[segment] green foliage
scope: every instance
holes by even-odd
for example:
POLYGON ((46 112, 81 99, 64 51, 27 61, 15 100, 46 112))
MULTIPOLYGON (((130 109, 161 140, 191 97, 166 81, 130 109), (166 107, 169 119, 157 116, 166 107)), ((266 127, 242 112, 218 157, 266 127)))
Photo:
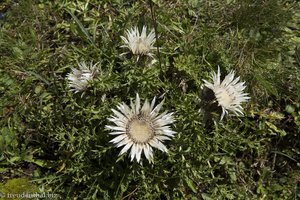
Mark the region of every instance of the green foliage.
POLYGON ((173 1, 138 1, 108 0, 72 1, 68 0, 50 1, 21 0, 13 3, 0 3, 0 12, 5 14, 0 23, 0 180, 7 183, 1 183, 0 192, 11 191, 17 193, 30 190, 56 193, 65 199, 278 199, 300 199, 299 183, 300 161, 300 71, 300 56, 299 2, 270 0, 262 1, 249 0, 173 1), (119 150, 109 142, 112 138, 105 126, 109 123, 107 119, 112 113, 111 109, 116 107, 121 102, 129 103, 138 92, 142 100, 156 98, 159 102, 165 99, 164 109, 175 113, 176 122, 171 126, 177 133, 171 141, 166 142, 169 154, 154 150, 154 164, 149 164, 145 158, 140 165, 128 159, 128 153, 118 157, 119 150), (229 115, 219 122, 219 116, 201 114, 204 106, 212 106, 201 95, 203 79, 208 80, 210 71, 216 71, 218 65, 224 73, 234 69, 246 84, 252 102, 243 105, 246 115, 239 117, 229 115), (161 47, 155 56, 156 62, 151 63, 151 59, 145 57, 137 58, 129 54, 121 56, 126 50, 120 47, 122 43, 121 37, 127 29, 137 25, 140 29, 145 23, 149 28, 156 27, 159 37, 155 45, 161 47), (83 93, 70 93, 65 76, 81 61, 99 63, 101 73, 83 93), (25 175, 29 178, 15 179, 25 175), (29 179, 36 183, 31 184, 29 179))

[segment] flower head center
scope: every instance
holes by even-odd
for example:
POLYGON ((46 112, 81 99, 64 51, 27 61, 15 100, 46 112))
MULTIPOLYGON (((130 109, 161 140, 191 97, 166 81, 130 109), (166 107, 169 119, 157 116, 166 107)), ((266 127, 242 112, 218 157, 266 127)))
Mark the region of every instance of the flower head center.
POLYGON ((148 52, 150 48, 149 43, 148 45, 145 39, 146 38, 141 37, 140 36, 137 42, 137 47, 138 51, 140 54, 144 54, 148 52))
POLYGON ((127 132, 131 138, 135 141, 139 143, 144 143, 150 140, 154 135, 153 129, 150 123, 143 119, 133 119, 129 124, 127 128, 127 132))
POLYGON ((83 72, 78 70, 78 72, 77 70, 74 74, 74 78, 75 76, 78 80, 79 79, 82 77, 83 73, 83 72))
POLYGON ((226 89, 222 88, 220 89, 215 92, 216 97, 218 101, 221 106, 226 108, 230 107, 231 103, 232 104, 234 100, 234 96, 229 93, 226 89))

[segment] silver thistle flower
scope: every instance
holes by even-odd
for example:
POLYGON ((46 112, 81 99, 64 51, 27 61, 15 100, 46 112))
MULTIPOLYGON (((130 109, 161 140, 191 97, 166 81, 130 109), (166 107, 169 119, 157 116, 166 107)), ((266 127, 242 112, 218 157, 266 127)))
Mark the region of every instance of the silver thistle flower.
POLYGON ((169 124, 171 124, 175 121, 173 118, 173 113, 167 113, 166 111, 161 114, 159 112, 163 104, 163 101, 155 107, 155 97, 150 104, 147 99, 141 108, 139 95, 137 93, 135 103, 131 102, 131 108, 124 103, 120 103, 117 107, 119 111, 112 109, 113 114, 111 118, 108 118, 109 121, 114 123, 114 126, 107 125, 106 128, 112 130, 111 135, 118 135, 114 139, 110 141, 118 147, 124 146, 119 155, 121 155, 126 152, 131 148, 130 154, 132 162, 135 157, 138 163, 139 161, 140 163, 142 151, 149 162, 152 162, 153 156, 153 147, 158 149, 164 152, 169 152, 163 143, 163 141, 168 140, 176 134, 176 132, 171 130, 169 124))
POLYGON ((138 59, 140 55, 146 55, 152 57, 153 59, 153 55, 151 52, 152 50, 156 48, 156 47, 153 46, 156 40, 155 37, 155 33, 153 28, 150 33, 147 36, 147 27, 145 26, 144 25, 141 33, 140 33, 137 27, 132 28, 127 30, 126 32, 126 36, 128 37, 121 36, 121 38, 125 44, 120 47, 128 48, 134 55, 138 55, 138 59))
POLYGON ((213 82, 214 83, 211 83, 205 80, 202 80, 205 82, 205 86, 213 91, 218 102, 218 105, 222 107, 222 110, 221 121, 225 115, 226 114, 228 114, 228 111, 231 111, 238 115, 240 114, 243 115, 243 109, 241 105, 241 103, 246 102, 251 98, 247 95, 249 94, 244 92, 245 87, 246 89, 245 82, 239 82, 240 78, 241 77, 234 78, 235 73, 236 72, 232 71, 226 76, 222 82, 220 80, 220 75, 221 77, 219 65, 217 74, 213 71, 210 76, 213 82))
POLYGON ((76 93, 79 92, 86 90, 89 85, 89 84, 94 78, 98 72, 98 68, 97 67, 98 63, 97 63, 93 65, 92 63, 92 61, 88 67, 84 61, 79 63, 78 62, 79 69, 74 68, 70 69, 73 70, 68 74, 67 75, 68 85, 71 91, 76 93))

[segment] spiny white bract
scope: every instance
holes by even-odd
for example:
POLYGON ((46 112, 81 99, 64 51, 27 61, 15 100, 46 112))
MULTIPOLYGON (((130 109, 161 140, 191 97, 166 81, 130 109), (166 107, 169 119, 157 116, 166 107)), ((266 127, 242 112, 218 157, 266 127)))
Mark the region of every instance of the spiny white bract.
POLYGON ((214 72, 211 73, 211 78, 213 82, 214 83, 209 83, 208 81, 204 80, 202 80, 206 83, 204 84, 207 88, 211 89, 214 93, 220 107, 221 105, 222 109, 221 121, 225 115, 226 114, 228 114, 228 111, 231 111, 238 115, 240 114, 243 115, 243 109, 241 105, 241 103, 246 102, 251 98, 247 95, 249 94, 244 92, 245 87, 246 89, 245 82, 239 82, 240 78, 241 77, 234 78, 235 73, 236 72, 232 71, 226 76, 222 82, 220 80, 220 69, 218 66, 218 70, 217 74, 214 72))
POLYGON ((138 56, 142 55, 146 55, 152 57, 153 59, 153 53, 152 55, 151 51, 156 48, 153 46, 156 40, 155 37, 155 33, 153 28, 150 33, 147 36, 147 27, 145 26, 144 25, 141 33, 140 33, 137 27, 132 28, 127 30, 126 33, 127 38, 123 36, 121 36, 122 39, 125 44, 120 47, 123 47, 128 48, 134 55, 138 55, 138 56))
POLYGON ((88 67, 84 61, 79 63, 78 62, 79 69, 74 68, 70 69, 73 70, 68 74, 67 75, 68 85, 70 89, 70 91, 72 91, 76 93, 79 92, 86 90, 86 89, 91 81, 94 79, 97 74, 99 70, 97 67, 98 63, 97 63, 93 65, 92 63, 92 61, 88 67))
POLYGON ((169 124, 171 124, 175 121, 173 118, 173 113, 167 113, 167 110, 161 114, 158 114, 163 104, 163 100, 161 103, 154 107, 156 97, 152 100, 151 104, 146 100, 141 108, 141 105, 139 96, 137 93, 135 103, 131 101, 131 105, 130 107, 124 103, 121 103, 117 106, 118 110, 112 109, 113 114, 108 120, 116 125, 112 126, 106 124, 106 128, 112 130, 111 135, 117 136, 112 140, 110 142, 114 143, 116 147, 124 146, 121 151, 119 155, 121 155, 126 152, 131 148, 130 154, 132 162, 136 158, 137 162, 140 162, 142 151, 146 158, 151 163, 153 159, 153 147, 167 153, 168 151, 166 147, 163 143, 166 140, 170 140, 170 137, 173 137, 176 132, 171 130, 169 124))

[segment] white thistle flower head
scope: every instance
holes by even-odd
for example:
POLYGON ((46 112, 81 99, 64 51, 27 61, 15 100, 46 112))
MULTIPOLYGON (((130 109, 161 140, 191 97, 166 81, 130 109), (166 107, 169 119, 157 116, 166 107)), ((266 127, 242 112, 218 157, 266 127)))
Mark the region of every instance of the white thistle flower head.
POLYGON ((124 146, 121 151, 119 155, 121 155, 128 151, 131 147, 130 156, 132 162, 135 157, 139 164, 141 157, 142 151, 146 158, 151 163, 153 159, 153 148, 156 148, 162 151, 167 153, 168 151, 166 147, 163 143, 166 140, 170 140, 171 136, 172 138, 176 132, 171 130, 169 125, 175 121, 173 118, 173 113, 167 113, 166 111, 160 114, 159 113, 164 101, 155 106, 155 96, 150 105, 147 99, 141 107, 140 99, 138 94, 136 94, 136 99, 134 103, 131 101, 130 107, 124 103, 121 103, 117 106, 118 110, 112 109, 113 114, 108 120, 114 123, 114 126, 107 125, 106 128, 112 130, 111 135, 117 136, 112 140, 110 142, 114 143, 116 147, 124 146))
POLYGON ((213 91, 218 102, 218 105, 222 107, 222 110, 221 121, 225 115, 226 114, 228 114, 228 111, 231 111, 238 115, 240 114, 243 115, 243 109, 241 105, 241 103, 246 102, 251 98, 247 95, 249 94, 244 92, 245 87, 246 89, 245 82, 239 82, 240 78, 241 77, 234 78, 235 73, 236 72, 232 71, 226 76, 222 82, 220 80, 220 75, 221 77, 219 65, 217 74, 214 72, 211 73, 211 78, 213 82, 214 83, 211 83, 205 80, 202 80, 205 82, 205 86, 213 91))
POLYGON ((98 73, 98 69, 97 67, 98 63, 97 63, 93 65, 92 63, 92 61, 88 67, 84 61, 79 63, 78 62, 79 69, 73 68, 72 67, 72 71, 68 74, 67 75, 68 84, 70 89, 70 91, 74 91, 75 93, 80 92, 86 90, 89 84, 94 78, 97 74, 98 73))
POLYGON ((127 38, 123 36, 121 36, 121 38, 125 44, 120 47, 123 47, 128 48, 134 55, 138 55, 138 56, 142 55, 146 55, 152 57, 153 57, 153 54, 151 52, 152 50, 156 48, 156 47, 153 46, 156 40, 155 37, 155 33, 153 28, 150 33, 147 36, 147 27, 145 26, 144 25, 141 33, 140 33, 137 27, 132 28, 127 30, 126 33, 127 38))

